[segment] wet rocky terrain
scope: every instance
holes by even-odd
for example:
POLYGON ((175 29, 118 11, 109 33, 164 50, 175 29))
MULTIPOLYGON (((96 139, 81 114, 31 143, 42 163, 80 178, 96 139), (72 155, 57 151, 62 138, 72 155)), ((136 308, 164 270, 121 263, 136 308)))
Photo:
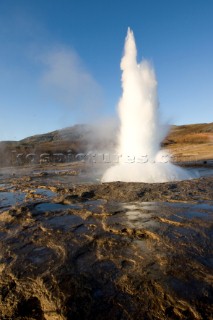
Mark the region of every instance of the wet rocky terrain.
POLYGON ((155 184, 114 182, 101 184, 97 179, 92 179, 92 168, 70 166, 69 168, 11 168, 0 170, 0 319, 29 319, 48 320, 77 319, 120 320, 204 319, 213 319, 213 297, 212 276, 213 258, 212 254, 213 232, 213 176, 211 172, 202 177, 187 181, 155 184))

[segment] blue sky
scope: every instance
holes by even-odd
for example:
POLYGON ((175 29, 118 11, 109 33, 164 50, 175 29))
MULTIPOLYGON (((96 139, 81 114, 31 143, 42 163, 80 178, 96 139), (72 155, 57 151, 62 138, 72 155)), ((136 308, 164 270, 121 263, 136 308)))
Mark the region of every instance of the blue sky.
POLYGON ((116 105, 121 94, 120 81, 120 60, 122 55, 125 37, 128 26, 134 30, 138 51, 138 59, 145 58, 151 61, 157 74, 161 115, 163 119, 172 123, 181 124, 213 121, 213 1, 207 0, 110 0, 0 0, 0 140, 18 140, 27 136, 50 131, 79 123, 116 116, 116 105))

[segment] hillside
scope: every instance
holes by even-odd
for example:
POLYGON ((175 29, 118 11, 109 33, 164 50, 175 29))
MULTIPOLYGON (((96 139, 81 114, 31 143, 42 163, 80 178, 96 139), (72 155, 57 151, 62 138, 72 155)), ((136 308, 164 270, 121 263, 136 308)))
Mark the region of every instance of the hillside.
POLYGON ((172 126, 171 130, 169 134, 165 140, 163 144, 165 148, 169 149, 174 156, 176 158, 181 161, 189 161, 204 160, 213 159, 213 123, 208 123, 206 124, 194 124, 178 126, 172 126))
MULTIPOLYGON (((29 163, 30 157, 26 158, 28 154, 36 154, 39 159, 40 154, 46 153, 51 155, 55 153, 67 155, 69 153, 76 154, 91 151, 112 151, 115 145, 115 139, 116 133, 115 129, 105 133, 94 127, 87 125, 76 125, 72 127, 43 134, 32 136, 19 141, 4 141, 0 142, 0 165, 3 166, 18 165, 17 154, 20 161, 18 162, 21 164, 29 163)), ((213 123, 208 123, 206 124, 194 124, 178 126, 172 126, 168 135, 162 144, 163 148, 169 149, 174 156, 179 161, 189 161, 213 159, 213 123)))

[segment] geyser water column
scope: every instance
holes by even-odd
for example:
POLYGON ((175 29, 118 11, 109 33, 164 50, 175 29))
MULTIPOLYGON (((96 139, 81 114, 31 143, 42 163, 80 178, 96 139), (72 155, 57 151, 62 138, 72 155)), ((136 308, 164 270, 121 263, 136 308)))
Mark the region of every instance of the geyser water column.
POLYGON ((119 155, 120 163, 111 167, 103 174, 102 182, 120 181, 133 182, 164 182, 168 181, 189 179, 190 175, 183 169, 165 161, 166 157, 162 157, 163 153, 160 149, 160 144, 165 136, 165 130, 162 130, 163 126, 160 125, 158 108, 157 83, 154 70, 147 60, 143 60, 139 65, 137 62, 137 51, 134 36, 132 31, 129 28, 128 30, 125 42, 124 55, 121 61, 122 79, 122 86, 123 92, 118 107, 120 122, 120 127, 117 144, 117 148, 116 153, 119 155))

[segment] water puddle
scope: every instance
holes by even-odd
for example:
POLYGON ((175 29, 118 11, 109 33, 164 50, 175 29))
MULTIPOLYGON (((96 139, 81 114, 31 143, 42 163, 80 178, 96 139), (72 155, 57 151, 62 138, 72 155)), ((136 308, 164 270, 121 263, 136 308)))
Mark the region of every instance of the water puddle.
POLYGON ((176 222, 183 222, 190 221, 193 219, 201 219, 206 222, 213 219, 213 201, 206 203, 179 203, 157 202, 144 202, 140 203, 136 202, 131 204, 121 204, 121 207, 124 211, 130 225, 136 228, 146 227, 151 228, 159 225, 159 217, 160 221, 169 223, 176 222))
POLYGON ((207 220, 212 218, 213 216, 213 202, 208 202, 210 203, 197 203, 199 204, 191 203, 166 203, 165 206, 170 207, 174 212, 173 216, 171 216, 174 220, 178 221, 186 219, 192 219, 197 218, 207 220))
POLYGON ((32 190, 30 189, 26 191, 22 192, 12 191, 14 190, 9 191, 7 190, 13 189, 13 187, 9 185, 3 184, 1 185, 5 188, 2 192, 0 189, 0 211, 4 210, 13 206, 22 204, 26 202, 30 203, 36 200, 35 196, 38 196, 38 198, 46 198, 50 199, 57 195, 56 193, 51 191, 52 190, 37 188, 39 189, 32 190))
POLYGON ((43 196, 49 198, 53 197, 57 195, 57 193, 52 191, 48 189, 37 188, 36 190, 35 188, 35 193, 43 196))
POLYGON ((54 203, 48 202, 46 203, 42 203, 35 206, 35 210, 40 213, 49 212, 63 211, 66 210, 71 209, 75 209, 79 210, 82 209, 82 205, 80 204, 71 204, 67 205, 58 203, 54 203))
POLYGON ((40 213, 48 212, 65 211, 69 209, 71 209, 80 210, 84 208, 94 213, 99 213, 99 212, 101 208, 106 202, 105 200, 90 200, 85 202, 72 204, 54 203, 49 202, 43 203, 41 203, 35 206, 35 210, 40 213))
POLYGON ((24 202, 25 197, 25 193, 17 192, 9 192, 5 191, 7 192, 0 192, 0 209, 7 207, 9 207, 24 202))
POLYGON ((137 203, 129 204, 123 204, 122 208, 125 210, 125 214, 128 220, 129 224, 133 227, 133 226, 137 228, 145 227, 153 227, 157 224, 155 220, 153 218, 156 214, 158 208, 157 203, 153 202, 141 202, 143 203, 135 202, 137 203))

